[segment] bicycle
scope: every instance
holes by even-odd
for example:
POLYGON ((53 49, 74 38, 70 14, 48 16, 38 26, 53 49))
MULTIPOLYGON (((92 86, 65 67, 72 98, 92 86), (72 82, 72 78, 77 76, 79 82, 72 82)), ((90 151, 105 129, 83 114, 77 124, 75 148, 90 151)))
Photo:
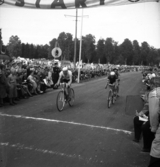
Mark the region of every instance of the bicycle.
POLYGON ((61 88, 61 89, 58 93, 56 101, 56 105, 58 110, 59 111, 61 112, 64 108, 65 104, 68 103, 70 107, 73 106, 74 100, 75 100, 75 96, 74 89, 72 88, 68 88, 70 89, 69 92, 68 99, 67 97, 65 89, 66 89, 66 83, 62 83, 60 84, 61 88))
POLYGON ((114 104, 117 98, 117 90, 115 89, 115 85, 113 84, 109 84, 110 90, 109 88, 108 101, 108 108, 112 107, 111 106, 111 104, 114 104))

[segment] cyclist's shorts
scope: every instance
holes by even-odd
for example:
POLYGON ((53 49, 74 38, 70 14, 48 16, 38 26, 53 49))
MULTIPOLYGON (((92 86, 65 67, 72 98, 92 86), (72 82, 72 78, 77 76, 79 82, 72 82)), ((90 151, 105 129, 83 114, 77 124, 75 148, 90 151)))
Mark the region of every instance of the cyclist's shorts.
POLYGON ((61 83, 67 83, 71 80, 67 79, 63 79, 62 78, 61 83))

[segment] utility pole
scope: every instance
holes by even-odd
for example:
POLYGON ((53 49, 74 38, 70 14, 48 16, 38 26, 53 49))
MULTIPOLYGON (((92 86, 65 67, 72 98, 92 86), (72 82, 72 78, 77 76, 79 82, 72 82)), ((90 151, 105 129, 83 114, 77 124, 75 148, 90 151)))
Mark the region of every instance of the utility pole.
POLYGON ((79 64, 78 73, 78 81, 76 82, 80 83, 80 71, 81 73, 80 69, 81 71, 80 66, 81 62, 82 64, 81 57, 82 43, 82 36, 83 22, 83 18, 85 17, 89 17, 87 15, 83 15, 83 10, 82 8, 81 22, 81 30, 80 43, 79 56, 79 61, 78 66, 79 64))
POLYGON ((78 19, 77 21, 78 15, 78 10, 76 7, 76 16, 68 15, 64 15, 67 17, 76 17, 75 24, 75 33, 74 46, 74 61, 73 59, 74 65, 74 69, 76 66, 76 50, 77 36, 77 23, 78 19))
MULTIPOLYGON (((69 15, 65 15, 67 18, 67 16, 70 17, 76 17, 75 24, 75 33, 74 46, 74 61, 73 59, 74 65, 74 69, 76 66, 76 59, 77 45, 77 25, 78 17, 85 17, 83 16, 78 16, 78 8, 76 8, 76 16, 69 15)), ((82 8, 82 10, 83 10, 83 9, 82 8)))
POLYGON ((78 13, 78 9, 76 7, 76 20, 75 29, 75 33, 74 46, 74 69, 76 66, 76 51, 77 37, 77 21, 78 13))

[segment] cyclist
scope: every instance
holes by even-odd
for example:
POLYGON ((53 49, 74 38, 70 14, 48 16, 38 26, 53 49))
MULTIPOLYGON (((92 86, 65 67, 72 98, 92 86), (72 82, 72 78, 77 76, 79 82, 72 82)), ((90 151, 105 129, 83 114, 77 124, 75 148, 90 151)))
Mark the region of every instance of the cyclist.
POLYGON ((108 81, 106 87, 104 88, 107 88, 108 84, 110 84, 114 85, 114 90, 115 90, 117 83, 116 85, 117 81, 117 77, 114 71, 112 70, 109 75, 108 77, 108 81))
POLYGON ((57 85, 59 85, 61 81, 61 83, 66 83, 66 89, 65 90, 66 94, 66 98, 68 101, 68 96, 70 92, 68 91, 70 91, 70 87, 72 83, 72 73, 69 69, 68 71, 68 67, 63 67, 62 71, 59 73, 59 78, 56 84, 57 85))
MULTIPOLYGON (((117 86, 117 90, 119 90, 119 83, 120 83, 120 78, 119 78, 120 77, 119 71, 118 71, 118 68, 115 68, 113 70, 115 72, 115 74, 117 76, 117 85, 116 86, 117 86)), ((120 96, 117 94, 117 96, 120 96)), ((118 92, 117 92, 118 93, 118 92)))
POLYGON ((118 69, 119 68, 114 68, 113 71, 114 71, 116 76, 117 76, 117 78, 118 80, 120 75, 118 69))

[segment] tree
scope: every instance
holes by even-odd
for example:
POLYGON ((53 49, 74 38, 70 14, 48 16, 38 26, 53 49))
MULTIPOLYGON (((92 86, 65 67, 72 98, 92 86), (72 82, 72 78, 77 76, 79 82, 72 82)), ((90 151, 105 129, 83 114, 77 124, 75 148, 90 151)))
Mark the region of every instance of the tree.
POLYGON ((133 43, 133 61, 135 65, 139 65, 140 63, 140 62, 141 56, 140 58, 141 54, 141 49, 137 40, 134 40, 133 43))
POLYGON ((63 32, 59 34, 58 38, 58 42, 60 47, 62 51, 61 59, 65 59, 65 53, 64 55, 65 52, 66 42, 65 42, 67 38, 67 36, 65 32, 63 32))
POLYGON ((114 42, 112 38, 107 38, 105 41, 105 56, 108 63, 113 63, 113 62, 114 58, 113 60, 114 52, 114 45, 113 47, 114 42))
POLYGON ((65 60, 69 60, 72 61, 73 59, 74 51, 73 47, 74 49, 73 45, 74 46, 73 38, 72 34, 68 33, 66 33, 65 44, 64 54, 64 58, 65 60))
POLYGON ((43 45, 41 46, 42 58, 46 58, 47 60, 48 57, 49 45, 45 44, 47 45, 43 45))
POLYGON ((25 44, 25 57, 28 58, 29 58, 29 44, 27 44, 29 43, 25 44))
POLYGON ((21 45, 21 52, 22 50, 21 54, 22 52, 21 57, 23 57, 25 58, 25 44, 23 42, 21 45))
POLYGON ((113 44, 114 48, 114 54, 113 58, 114 60, 114 64, 121 64, 120 50, 118 44, 118 42, 114 42, 114 46, 113 44))
POLYGON ((124 64, 132 65, 133 63, 133 48, 132 43, 129 39, 125 39, 124 41, 120 46, 120 54, 123 56, 124 60, 124 64))
POLYGON ((99 41, 98 39, 97 46, 97 51, 96 49, 97 53, 97 58, 99 59, 100 63, 105 64, 106 63, 105 50, 105 40, 104 39, 100 39, 99 41))
POLYGON ((48 50, 48 57, 49 59, 53 59, 53 57, 51 53, 52 50, 55 46, 55 44, 57 40, 58 39, 54 38, 48 43, 50 44, 48 50))
POLYGON ((86 52, 85 51, 86 49, 85 38, 86 37, 82 36, 82 41, 81 54, 81 60, 86 63, 87 61, 86 52))
POLYGON ((150 50, 148 54, 148 64, 153 66, 154 65, 159 65, 160 56, 159 58, 158 53, 158 49, 157 51, 154 47, 150 47, 150 50))
POLYGON ((149 57, 150 47, 148 43, 147 42, 143 42, 141 46, 141 64, 144 65, 148 65, 149 63, 148 59, 149 57))
POLYGON ((90 34, 86 35, 83 42, 84 42, 85 46, 85 56, 88 62, 92 62, 93 60, 93 56, 95 53, 95 36, 94 36, 90 34))
POLYGON ((7 48, 9 52, 10 56, 15 57, 21 56, 22 53, 21 48, 21 42, 18 36, 11 36, 9 40, 9 42, 7 46, 7 48))

